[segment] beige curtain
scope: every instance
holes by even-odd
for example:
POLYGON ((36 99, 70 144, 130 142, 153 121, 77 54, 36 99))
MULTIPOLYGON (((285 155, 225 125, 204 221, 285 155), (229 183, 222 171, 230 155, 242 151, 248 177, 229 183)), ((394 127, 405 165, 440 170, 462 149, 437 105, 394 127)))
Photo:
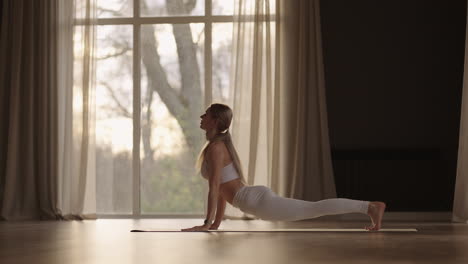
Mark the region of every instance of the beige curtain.
MULTIPOLYGON (((233 34, 233 46, 231 76, 231 100, 226 103, 233 105, 234 117, 232 128, 233 141, 239 153, 247 180, 250 185, 267 185, 279 195, 301 199, 314 200, 336 197, 329 144, 323 67, 321 45, 319 8, 318 1, 256 0, 237 0, 235 4, 235 20, 233 34)), ((226 211, 227 216, 239 217, 244 216, 238 210, 228 207, 226 211)))
POLYGON ((58 116, 58 137, 59 141, 58 158, 58 206, 64 219, 96 219, 96 204, 95 145, 95 59, 94 61, 96 26, 96 7, 95 0, 75 0, 73 1, 61 1, 59 8, 59 54, 58 63, 59 67, 58 81, 60 88, 58 96, 59 107, 58 116))
POLYGON ((466 33, 465 52, 464 75, 462 98, 462 103, 460 127, 459 146, 458 155, 457 172, 454 199, 452 220, 458 222, 463 222, 468 223, 468 26, 466 33))
POLYGON ((42 1, 5 0, 0 3, 2 6, 0 42, 0 174, 0 215, 3 220, 55 219, 59 217, 59 212, 56 206, 57 196, 57 120, 56 116, 57 108, 56 100, 57 96, 56 69, 56 38, 57 0, 42 1))
POLYGON ((332 165, 328 132, 328 125, 322 52, 320 14, 319 0, 299 0, 297 1, 281 1, 281 21, 280 25, 281 41, 279 64, 282 68, 279 72, 281 80, 280 84, 281 90, 286 98, 287 103, 285 112, 286 122, 280 125, 284 130, 285 135, 289 142, 282 152, 289 154, 284 157, 286 168, 280 171, 285 174, 277 176, 283 178, 284 194, 291 197, 313 201, 336 197, 336 193, 332 165))
POLYGON ((8 0, 1 3, 2 7, 0 42, 1 61, 0 68, 0 140, 0 217, 5 220, 60 219, 72 219, 95 218, 96 210, 94 160, 94 63, 93 59, 94 41, 94 3, 90 0, 60 1, 52 0, 40 1, 8 0))

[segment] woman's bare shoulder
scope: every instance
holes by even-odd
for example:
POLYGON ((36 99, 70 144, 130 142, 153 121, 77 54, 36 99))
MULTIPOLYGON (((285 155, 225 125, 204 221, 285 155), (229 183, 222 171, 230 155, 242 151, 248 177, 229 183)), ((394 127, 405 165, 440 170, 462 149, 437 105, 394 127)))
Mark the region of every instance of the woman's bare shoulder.
POLYGON ((208 146, 207 151, 214 152, 221 151, 225 149, 226 147, 224 143, 225 142, 219 141, 217 141, 212 143, 208 146))
POLYGON ((208 146, 207 151, 207 155, 209 156, 218 158, 223 157, 227 150, 225 144, 224 146, 224 142, 218 141, 216 142, 214 142, 208 146))

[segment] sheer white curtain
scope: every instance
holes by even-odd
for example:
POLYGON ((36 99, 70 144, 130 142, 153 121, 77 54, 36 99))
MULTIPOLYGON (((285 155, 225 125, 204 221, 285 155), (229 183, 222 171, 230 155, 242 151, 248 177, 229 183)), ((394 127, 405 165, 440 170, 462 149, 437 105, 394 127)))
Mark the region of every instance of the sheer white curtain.
POLYGON ((58 159, 58 207, 63 217, 67 219, 87 219, 96 217, 95 158, 95 65, 94 59, 96 27, 96 7, 95 0, 76 0, 72 1, 59 1, 59 18, 58 63, 59 67, 58 80, 59 87, 58 102, 58 136, 59 142, 58 159))
MULTIPOLYGON (((318 1, 254 0, 236 0, 235 5, 235 15, 233 35, 233 46, 230 89, 231 93, 228 104, 232 105, 234 112, 232 127, 233 141, 240 156, 246 178, 250 185, 266 185, 280 195, 302 199, 317 200, 336 196, 331 162, 328 133, 321 47, 320 24, 318 1)), ((227 215, 236 217, 245 216, 238 211, 228 206, 226 210, 227 215)))
MULTIPOLYGON (((275 118, 279 113, 273 111, 279 97, 275 95, 277 88, 274 84, 275 58, 276 53, 275 44, 276 39, 275 4, 275 0, 236 0, 234 7, 233 46, 231 58, 230 101, 226 102, 233 107, 234 117, 231 129, 235 146, 239 154, 246 179, 250 185, 270 185, 273 166, 272 162, 278 157, 273 155, 274 139, 279 135, 274 131, 275 118)), ((228 205, 225 215, 237 217, 244 215, 228 205)))
MULTIPOLYGON (((268 184, 267 172, 269 159, 265 155, 264 148, 259 150, 258 145, 269 146, 267 142, 271 139, 273 130, 264 128, 273 124, 265 120, 271 120, 272 112, 264 112, 265 107, 272 107, 272 93, 275 87, 271 85, 274 66, 274 32, 274 24, 271 17, 274 1, 266 0, 257 1, 253 0, 237 0, 234 9, 233 42, 230 90, 231 92, 229 104, 233 107, 234 113, 232 128, 233 141, 239 154, 246 179, 249 184, 268 184), (268 135, 259 138, 260 130, 268 135)), ((240 212, 228 206, 226 210, 226 215, 241 216, 240 212)))
POLYGON ((467 26, 465 46, 466 44, 465 51, 464 76, 462 98, 462 104, 460 125, 459 144, 457 172, 455 189, 452 220, 458 222, 463 222, 468 223, 468 28, 467 26))

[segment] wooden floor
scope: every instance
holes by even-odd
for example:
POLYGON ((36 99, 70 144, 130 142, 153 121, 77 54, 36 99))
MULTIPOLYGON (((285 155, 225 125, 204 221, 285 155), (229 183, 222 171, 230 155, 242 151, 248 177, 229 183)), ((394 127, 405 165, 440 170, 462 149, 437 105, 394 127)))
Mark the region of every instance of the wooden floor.
MULTIPOLYGON (((51 264, 92 263, 201 263, 206 264, 217 263, 282 263, 463 263, 468 263, 468 225, 448 223, 398 222, 386 222, 384 228, 418 228, 417 233, 374 232, 316 232, 232 233, 130 233, 130 229, 167 228, 177 228, 190 227, 200 223, 201 219, 155 219, 127 220, 100 219, 93 221, 0 222, 0 264, 19 263, 51 264)), ((253 230, 257 228, 361 228, 368 223, 345 221, 323 221, 277 222, 228 220, 220 227, 232 229, 239 228, 253 230)))

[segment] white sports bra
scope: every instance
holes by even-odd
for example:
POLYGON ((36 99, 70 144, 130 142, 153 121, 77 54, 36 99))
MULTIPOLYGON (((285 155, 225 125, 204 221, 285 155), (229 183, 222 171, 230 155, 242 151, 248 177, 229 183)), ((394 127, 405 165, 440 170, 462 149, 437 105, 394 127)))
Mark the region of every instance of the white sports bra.
MULTIPOLYGON (((224 167, 221 172, 221 184, 235 179, 239 178, 239 174, 237 172, 233 163, 231 161, 231 163, 224 167)), ((206 179, 208 179, 208 165, 205 160, 202 164, 201 171, 202 176, 206 179)))

